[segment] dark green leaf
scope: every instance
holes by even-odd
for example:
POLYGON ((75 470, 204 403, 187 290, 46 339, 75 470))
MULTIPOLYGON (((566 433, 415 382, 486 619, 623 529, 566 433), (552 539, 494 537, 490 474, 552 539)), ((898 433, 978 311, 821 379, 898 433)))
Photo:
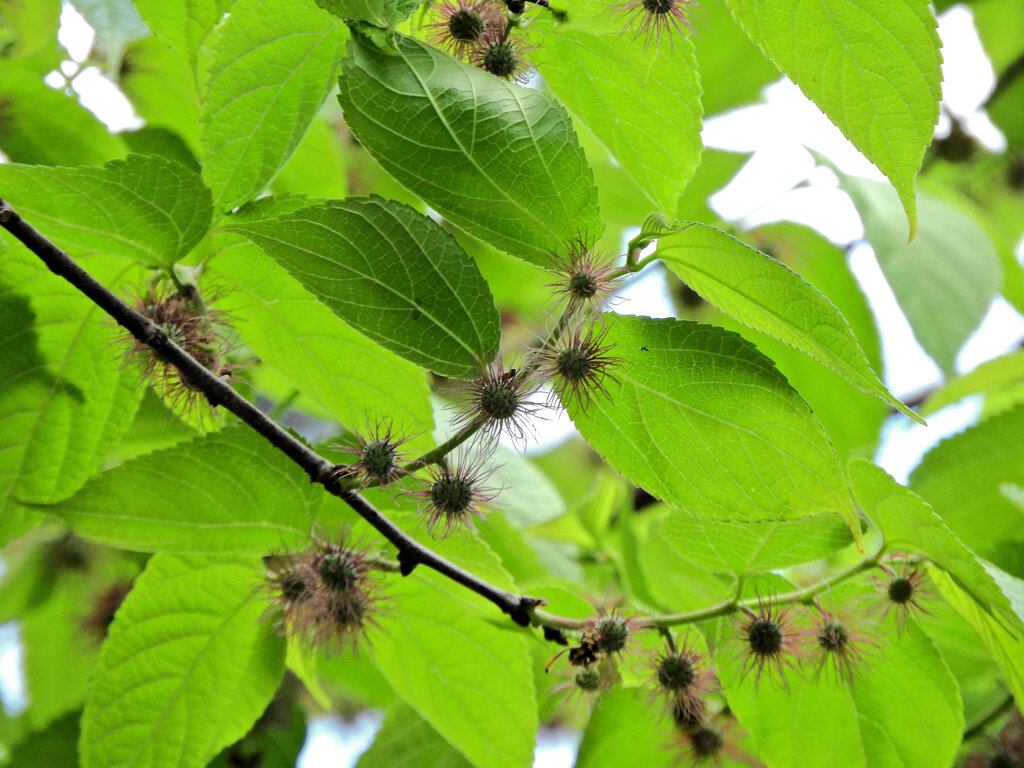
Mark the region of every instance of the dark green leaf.
MULTIPOLYGON (((229 314, 233 327, 258 354, 263 365, 271 367, 299 392, 317 416, 361 430, 368 418, 387 417, 392 420, 397 434, 429 434, 434 425, 424 372, 358 333, 312 296, 277 263, 249 241, 232 237, 233 242, 221 249, 210 263, 210 274, 231 288, 217 306, 229 314)), ((229 236, 217 236, 218 243, 229 236)))
POLYGON ((304 287, 342 319, 376 342, 415 363, 443 375, 467 379, 496 355, 499 339, 498 317, 490 293, 474 262, 439 225, 409 207, 374 197, 332 201, 284 215, 276 219, 229 225, 225 229, 246 235, 288 270, 304 287))
POLYGON ((389 173, 461 229, 512 254, 539 264, 549 263, 552 251, 564 250, 564 243, 576 235, 600 236, 602 229, 597 213, 596 189, 565 110, 546 94, 512 84, 463 63, 413 38, 398 36, 398 55, 388 55, 357 37, 352 39, 342 72, 340 98, 345 117, 357 138, 389 173))
POLYGON ((172 765, 182 768, 202 768, 226 745, 242 737, 268 704, 282 677, 285 644, 263 617, 266 605, 254 595, 263 569, 261 561, 223 561, 154 555, 120 610, 104 646, 83 715, 81 750, 83 768, 154 768, 172 765))

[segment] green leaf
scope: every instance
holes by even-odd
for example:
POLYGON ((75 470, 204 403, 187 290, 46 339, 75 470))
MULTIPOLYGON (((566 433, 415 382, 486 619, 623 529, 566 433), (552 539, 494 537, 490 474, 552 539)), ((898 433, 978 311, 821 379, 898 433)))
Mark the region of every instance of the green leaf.
POLYGON ((353 21, 363 21, 381 28, 392 28, 410 15, 420 4, 419 0, 317 0, 317 4, 324 9, 341 18, 353 21))
POLYGON ((768 3, 727 0, 733 15, 760 49, 837 125, 851 142, 892 181, 905 210, 910 226, 909 240, 917 230, 914 180, 927 146, 931 143, 941 95, 940 43, 936 30, 936 22, 926 0, 863 0, 854 4, 843 0, 821 0, 815 3, 787 0, 768 3))
POLYGON ((173 765, 182 768, 202 768, 225 746, 242 737, 271 700, 283 673, 284 641, 275 634, 271 623, 261 619, 266 605, 253 594, 264 568, 259 560, 220 561, 155 554, 119 611, 103 649, 82 719, 81 755, 83 768, 142 768, 173 765))
MULTIPOLYGON (((870 455, 875 449, 883 423, 892 411, 889 405, 879 398, 861 391, 846 380, 840 380, 823 368, 819 362, 795 348, 743 325, 727 316, 709 318, 709 307, 696 308, 697 317, 739 333, 752 342, 775 363, 779 370, 808 403, 821 422, 841 458, 870 455)), ((874 370, 882 371, 882 358, 874 317, 856 280, 847 267, 846 253, 813 230, 797 224, 781 222, 760 227, 746 234, 748 241, 761 251, 777 259, 799 274, 835 305, 847 320, 874 370)))
POLYGON ((133 459, 98 476, 71 499, 48 509, 65 520, 82 536, 127 549, 192 554, 267 554, 307 540, 324 494, 322 488, 311 483, 303 471, 246 426, 225 429, 164 450, 133 459))
POLYGON ((802 520, 753 523, 741 523, 706 520, 679 510, 673 510, 661 528, 662 537, 679 555, 704 568, 742 576, 767 572, 828 557, 852 543, 851 530, 838 518, 829 516, 802 520))
POLYGON ((1024 697, 1024 634, 1019 627, 1024 618, 1024 583, 992 567, 987 567, 990 574, 999 573, 1001 582, 1014 598, 1014 609, 1020 619, 1015 627, 1010 628, 996 620, 966 591, 959 586, 955 580, 941 573, 933 573, 932 578, 944 598, 973 626, 996 661, 1017 701, 1024 697))
POLYGON ((359 141, 392 176, 457 226, 475 236, 521 258, 543 265, 571 238, 584 233, 596 239, 604 229, 598 217, 596 187, 565 110, 547 94, 513 84, 458 61, 418 40, 398 35, 398 55, 389 56, 356 36, 352 40, 342 69, 340 101, 348 124, 359 141))
POLYGON ((999 491, 1002 483, 1024 484, 1024 443, 1020 440, 1024 430, 1024 405, 1019 405, 945 440, 928 452, 910 477, 910 487, 934 507, 939 516, 977 553, 1015 575, 1024 575, 1024 514, 999 491))
POLYGON ((578 118, 588 125, 658 210, 671 217, 676 213, 678 199, 700 163, 702 115, 700 81, 691 38, 673 39, 663 35, 653 50, 641 39, 633 39, 620 35, 601 35, 560 27, 558 32, 543 35, 534 56, 547 85, 578 118))
POLYGON ((488 288, 475 264, 450 235, 431 219, 404 205, 372 197, 329 202, 282 215, 275 219, 226 225, 225 230, 244 234, 287 269, 299 282, 334 313, 374 341, 411 361, 442 375, 469 378, 497 354, 500 333, 497 314, 488 288))
POLYGON ((162 127, 172 130, 184 139, 193 154, 198 155, 199 137, 199 107, 198 98, 191 73, 184 62, 156 37, 148 37, 128 45, 121 65, 118 85, 131 102, 137 114, 151 127, 162 127))
POLYGON ((344 424, 354 429, 362 425, 370 414, 385 415, 394 422, 397 434, 429 433, 434 426, 428 389, 423 371, 377 345, 347 325, 311 295, 276 262, 251 243, 240 238, 230 238, 235 241, 218 251, 208 270, 217 282, 230 286, 230 290, 218 303, 218 308, 229 314, 232 326, 258 355, 263 366, 268 366, 283 376, 319 417, 344 424))
POLYGON ((930 396, 924 404, 921 410, 922 415, 929 415, 972 395, 998 395, 1007 390, 1011 390, 1024 384, 1024 352, 1015 352, 987 361, 968 373, 951 381, 930 396))
MULTIPOLYGON (((0 133, 0 148, 11 162, 54 165, 99 164, 126 154, 121 141, 110 133, 105 125, 75 99, 46 85, 37 74, 24 62, 6 60, 0 70, 0 113, 4 119, 0 133)), ((10 199, 15 188, 1 181, 4 199, 10 199)))
POLYGON ((765 58, 732 17, 726 3, 702 3, 696 24, 702 30, 706 27, 709 32, 691 36, 696 53, 703 89, 702 100, 706 115, 715 115, 758 100, 762 89, 778 79, 778 69, 765 58))
POLYGON ((101 167, 56 168, 8 164, 0 166, 0 188, 4 189, 4 197, 16 211, 46 236, 78 258, 93 252, 110 253, 133 259, 147 266, 167 268, 190 252, 206 233, 212 217, 210 195, 194 172, 179 164, 159 156, 131 155, 123 160, 114 160, 101 167))
POLYGON ((668 504, 705 519, 748 521, 788 520, 833 513, 842 515, 856 534, 860 532, 845 476, 826 435, 806 404, 756 348, 736 335, 713 327, 684 321, 605 315, 614 355, 623 361, 610 372, 619 381, 606 383, 609 397, 597 397, 584 414, 573 404, 568 411, 585 438, 622 474, 668 504))
POLYGON ((679 759, 664 747, 673 735, 669 718, 659 718, 657 712, 634 691, 621 688, 615 688, 601 694, 596 702, 580 744, 575 768, 613 768, 617 766, 633 765, 648 768, 671 768, 679 759))
POLYGON ((406 705, 399 705, 388 714, 369 749, 360 758, 356 768, 456 768, 472 768, 472 764, 441 737, 433 728, 406 705))
MULTIPOLYGON (((125 366, 117 343, 122 337, 103 312, 65 281, 54 276, 32 254, 6 255, 0 265, 0 425, 0 499, 12 494, 19 502, 47 504, 65 499, 79 489, 89 476, 98 471, 107 455, 132 420, 142 393, 135 371, 125 366)), ((123 280, 135 270, 115 257, 97 256, 85 259, 83 265, 100 279, 123 280)), ((26 510, 11 505, 2 514, 26 522, 26 510)), ((11 167, 0 165, 0 174, 11 167)))
POLYGON ((848 467, 857 502, 883 533, 887 551, 894 552, 907 550, 925 555, 937 566, 947 572, 952 580, 997 621, 1024 633, 1024 625, 996 583, 976 557, 946 525, 924 500, 892 479, 885 471, 865 459, 853 459, 848 467))
MULTIPOLYGON (((740 724, 750 732, 759 757, 774 768, 828 765, 837 768, 948 768, 961 742, 963 724, 961 704, 956 682, 939 653, 919 627, 911 623, 899 638, 891 627, 878 641, 879 651, 865 646, 856 649, 871 656, 850 684, 838 684, 826 673, 808 681, 792 670, 786 670, 787 687, 751 674, 741 676, 742 660, 727 640, 714 657, 724 693, 740 724)), ((731 632, 726 624, 719 631, 731 632)))
MULTIPOLYGON (((946 599, 930 599, 924 604, 930 615, 922 618, 918 623, 941 653, 957 680, 963 703, 965 731, 969 731, 981 725, 1005 701, 1007 694, 1003 686, 992 684, 999 674, 999 667, 982 638, 969 622, 954 609, 946 599)), ((937 583, 943 585, 950 583, 948 576, 940 572, 937 583)), ((944 586, 937 586, 936 593, 944 592, 944 586)), ((978 606, 963 595, 977 611, 978 606)))
POLYGON ((831 302, 800 276, 778 261, 748 246, 716 228, 696 223, 679 223, 658 233, 657 256, 699 294, 730 316, 809 355, 845 378, 863 391, 880 398, 919 422, 924 422, 889 392, 878 378, 847 321, 831 302))
POLYGON ((188 62, 191 74, 195 79, 200 51, 207 37, 236 0, 135 0, 135 6, 155 35, 181 58, 188 62))
POLYGON ((898 205, 890 189, 885 184, 839 174, 841 185, 850 195, 863 221, 867 240, 872 247, 885 276, 921 345, 947 375, 953 374, 954 359, 959 349, 978 326, 999 290, 1002 270, 998 254, 987 232, 960 208, 924 191, 919 196, 920 227, 917 239, 908 245, 903 236, 898 205))
MULTIPOLYGON (((370 632, 371 651, 379 669, 398 694, 430 725, 477 768, 526 768, 531 765, 537 721, 537 707, 532 679, 532 663, 525 635, 493 607, 462 587, 421 567, 412 575, 388 586, 390 609, 379 617, 379 628, 370 632)), ((456 551, 471 544, 454 537, 442 541, 445 555, 480 574, 476 563, 468 564, 456 551)), ((501 568, 493 554, 488 553, 492 569, 501 568)))
POLYGON ((343 198, 348 196, 348 185, 346 161, 335 127, 328 120, 318 117, 313 122, 292 156, 273 180, 272 187, 276 194, 286 193, 303 194, 312 197, 329 198, 343 198))
POLYGON ((203 45, 199 62, 201 82, 200 157, 205 180, 212 190, 217 210, 226 210, 252 199, 264 188, 299 143, 335 81, 347 31, 343 22, 318 10, 311 0, 282 0, 271 7, 261 0, 237 0, 203 45))

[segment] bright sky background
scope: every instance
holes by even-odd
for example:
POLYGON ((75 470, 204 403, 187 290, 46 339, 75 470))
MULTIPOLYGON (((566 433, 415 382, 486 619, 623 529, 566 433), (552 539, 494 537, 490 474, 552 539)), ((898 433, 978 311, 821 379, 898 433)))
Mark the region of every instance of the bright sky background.
MULTIPOLYGON (((783 79, 764 89, 765 102, 706 120, 703 135, 706 146, 754 153, 732 183, 711 198, 712 207, 724 218, 750 226, 786 219, 810 225, 841 246, 861 238, 863 230, 852 204, 830 171, 816 166, 805 146, 827 155, 843 172, 885 180, 790 81, 783 79)), ((976 36, 969 9, 958 5, 939 17, 944 61, 943 105, 985 146, 996 151, 1004 148, 1003 137, 979 108, 994 84, 994 74, 976 36)), ((906 397, 942 382, 939 370, 919 346, 882 275, 870 247, 861 244, 852 251, 849 265, 864 289, 881 328, 886 383, 897 396, 906 397)), ((115 131, 140 127, 142 123, 116 87, 94 66, 78 72, 92 45, 93 32, 75 9, 65 4, 59 38, 72 57, 46 79, 52 87, 65 87, 67 77, 77 74, 72 85, 83 104, 115 131)), ((977 417, 979 406, 970 402, 936 414, 926 429, 901 416, 891 418, 876 460, 902 483, 926 449, 943 437, 965 427, 977 417)), ((299 768, 352 767, 380 725, 380 713, 364 713, 347 723, 332 715, 314 719, 299 768)), ((957 368, 962 373, 1015 347, 1024 337, 1024 318, 998 298, 983 323, 958 356, 957 368)), ((628 285, 615 311, 664 317, 673 315, 659 267, 647 270, 628 285)), ((0 700, 10 714, 25 706, 15 625, 0 626, 0 700)), ((569 731, 542 732, 535 768, 568 768, 574 760, 578 737, 569 731)), ((527 452, 543 451, 574 432, 571 422, 564 415, 536 424, 537 440, 527 452)), ((944 114, 937 130, 940 135, 948 131, 949 120, 944 114)), ((1018 258, 1024 250, 1018 243, 1018 258)))

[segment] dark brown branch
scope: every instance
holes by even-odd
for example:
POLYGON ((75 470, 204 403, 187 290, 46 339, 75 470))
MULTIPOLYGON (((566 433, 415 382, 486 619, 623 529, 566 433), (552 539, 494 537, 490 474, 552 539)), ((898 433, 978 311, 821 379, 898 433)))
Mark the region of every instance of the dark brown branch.
POLYGON ((137 339, 150 347, 166 362, 176 367, 186 382, 204 394, 211 405, 224 407, 257 432, 304 470, 310 478, 346 503, 397 548, 401 573, 407 576, 418 565, 424 565, 492 602, 521 626, 529 626, 533 620, 534 609, 544 604, 543 600, 509 592, 488 583, 437 554, 406 534, 358 493, 340 486, 332 463, 323 458, 232 389, 227 383, 204 367, 167 337, 165 333, 97 281, 60 249, 25 221, 4 201, 0 199, 0 224, 46 264, 51 271, 71 283, 137 339))

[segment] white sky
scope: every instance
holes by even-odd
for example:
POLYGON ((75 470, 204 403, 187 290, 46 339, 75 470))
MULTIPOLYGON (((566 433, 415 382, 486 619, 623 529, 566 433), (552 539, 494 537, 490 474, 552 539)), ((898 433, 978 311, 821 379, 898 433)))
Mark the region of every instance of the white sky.
MULTIPOLYGON (((722 217, 749 226, 787 219, 810 225, 841 245, 861 238, 863 230, 850 200, 837 186, 834 174, 816 166, 805 146, 823 152, 846 173, 885 179, 787 79, 765 88, 765 102, 706 120, 703 136, 707 146, 754 153, 735 180, 711 198, 712 205, 722 217), (805 180, 809 186, 792 188, 805 180)), ((994 84, 994 75, 977 38, 968 9, 958 5, 941 16, 939 29, 944 45, 944 108, 961 119, 967 130, 993 151, 1005 147, 1001 134, 978 109, 994 84)), ((868 246, 860 245, 851 253, 850 266, 868 295, 882 334, 886 383, 897 396, 906 396, 940 383, 940 371, 917 344, 868 246)), ((70 76, 80 100, 114 131, 142 126, 123 94, 94 66, 78 72, 92 45, 93 32, 72 6, 64 5, 59 38, 71 58, 46 79, 52 87, 63 87, 70 76)), ((901 482, 926 449, 943 437, 960 429, 977 417, 978 405, 971 402, 934 416, 926 429, 898 416, 890 421, 876 459, 901 482)), ((352 766, 370 742, 381 720, 378 714, 367 712, 349 724, 329 716, 314 720, 299 768, 352 766)), ((1024 336, 1024 319, 1000 299, 995 303, 981 328, 962 350, 956 367, 963 372, 1014 347, 1024 336)), ((648 270, 628 285, 615 311, 656 316, 673 315, 659 267, 648 270)), ((0 698, 9 713, 24 707, 24 693, 19 674, 20 652, 12 625, 0 626, 0 698)), ((536 767, 559 768, 572 765, 577 741, 571 733, 546 734, 536 754, 536 767)), ((571 422, 562 414, 560 418, 537 423, 538 441, 529 451, 544 450, 573 432, 571 422)), ((944 115, 938 133, 948 132, 948 120, 944 115)))

